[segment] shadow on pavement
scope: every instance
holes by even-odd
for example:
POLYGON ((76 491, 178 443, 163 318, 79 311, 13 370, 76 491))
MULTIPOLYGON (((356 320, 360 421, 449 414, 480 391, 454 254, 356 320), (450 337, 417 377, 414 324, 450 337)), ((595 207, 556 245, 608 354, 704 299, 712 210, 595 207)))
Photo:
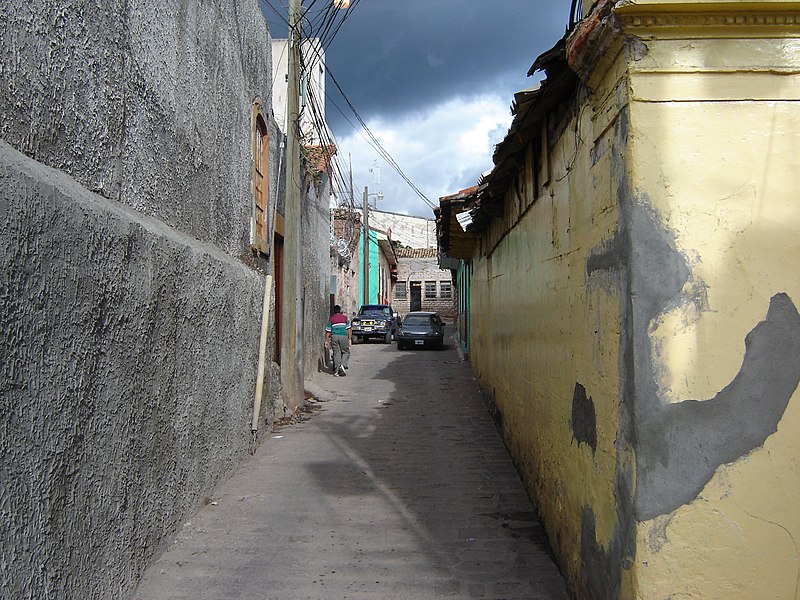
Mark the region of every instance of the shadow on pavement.
POLYGON ((432 566, 446 570, 461 593, 509 598, 567 598, 565 585, 554 563, 550 544, 470 370, 450 340, 445 349, 398 351, 395 344, 364 349, 382 354, 374 356, 378 370, 366 381, 359 381, 349 402, 367 402, 376 414, 329 413, 320 427, 346 457, 347 461, 318 461, 308 467, 326 494, 351 498, 376 495, 393 506, 408 531, 413 533, 432 566), (370 397, 369 381, 392 383, 382 387, 393 391, 370 397))

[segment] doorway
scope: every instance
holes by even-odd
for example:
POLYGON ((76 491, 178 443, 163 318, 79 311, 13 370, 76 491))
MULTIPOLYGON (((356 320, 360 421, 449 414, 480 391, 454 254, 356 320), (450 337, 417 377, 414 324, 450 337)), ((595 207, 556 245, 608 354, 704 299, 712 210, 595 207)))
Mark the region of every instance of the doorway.
POLYGON ((284 245, 283 237, 279 234, 275 232, 274 239, 273 268, 274 278, 275 301, 274 318, 275 337, 274 362, 280 364, 281 354, 282 322, 282 306, 283 282, 283 267, 284 245))
POLYGON ((418 311, 422 310, 422 282, 418 281, 411 281, 410 284, 410 311, 418 311))

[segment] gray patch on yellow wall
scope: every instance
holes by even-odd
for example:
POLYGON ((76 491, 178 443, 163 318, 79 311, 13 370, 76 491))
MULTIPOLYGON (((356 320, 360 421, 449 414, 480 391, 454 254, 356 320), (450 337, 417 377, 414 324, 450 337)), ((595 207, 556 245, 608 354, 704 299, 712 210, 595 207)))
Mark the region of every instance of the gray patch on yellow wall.
POLYGON ((579 597, 603 600, 617 598, 620 585, 620 570, 609 565, 610 554, 615 553, 611 547, 607 552, 596 538, 596 525, 595 516, 590 507, 584 506, 582 513, 581 526, 581 563, 583 567, 580 572, 578 585, 580 593, 579 597))
POLYGON ((605 544, 597 541, 595 514, 589 506, 584 506, 581 517, 581 538, 580 542, 581 566, 578 578, 576 597, 597 600, 615 600, 620 598, 622 575, 622 570, 629 570, 633 564, 633 554, 635 547, 635 525, 632 518, 632 508, 630 494, 632 475, 629 468, 618 464, 615 495, 618 501, 617 512, 617 520, 610 538, 605 544))
MULTIPOLYGON (((616 520, 610 538, 601 542, 596 540, 595 517, 590 506, 585 507, 582 516, 581 530, 580 565, 576 596, 598 600, 619 598, 623 571, 632 567, 636 551, 636 521, 633 492, 634 480, 633 449, 635 445, 634 408, 634 385, 632 373, 631 312, 630 270, 631 242, 626 211, 620 208, 618 229, 613 238, 596 247, 587 257, 586 270, 586 290, 594 290, 617 297, 619 301, 621 332, 620 346, 619 375, 621 382, 618 431, 614 446, 617 451, 615 488, 616 520)), ((624 151, 628 134, 627 111, 622 111, 614 127, 614 139, 607 151, 610 157, 612 176, 616 178, 619 207, 629 203, 628 179, 624 151)))
POLYGON ((654 213, 642 203, 635 202, 626 208, 629 226, 632 329, 633 350, 627 370, 633 381, 636 458, 636 479, 635 504, 638 520, 647 520, 669 513, 695 499, 720 465, 732 462, 762 445, 769 435, 775 432, 791 397, 800 382, 800 316, 791 298, 785 292, 772 296, 765 320, 757 324, 745 338, 745 354, 739 373, 714 398, 703 401, 689 399, 676 403, 668 403, 659 397, 649 334, 649 325, 671 307, 689 299, 682 298, 682 290, 690 275, 687 263, 654 213))
POLYGON ((586 443, 591 447, 593 455, 596 451, 597 446, 596 413, 594 403, 591 397, 587 396, 585 386, 576 382, 573 395, 571 424, 573 435, 578 443, 586 443))

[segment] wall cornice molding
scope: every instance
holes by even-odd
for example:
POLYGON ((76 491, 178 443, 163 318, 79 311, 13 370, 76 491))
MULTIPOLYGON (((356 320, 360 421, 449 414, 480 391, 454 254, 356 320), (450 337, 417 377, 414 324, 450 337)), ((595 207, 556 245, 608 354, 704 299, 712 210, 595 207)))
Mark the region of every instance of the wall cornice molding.
POLYGON ((705 29, 722 28, 732 35, 741 34, 742 30, 756 28, 782 33, 789 31, 800 31, 800 3, 793 2, 711 3, 706 2, 688 3, 676 3, 664 2, 656 4, 630 4, 619 6, 615 10, 625 29, 645 28, 660 29, 680 28, 705 29))

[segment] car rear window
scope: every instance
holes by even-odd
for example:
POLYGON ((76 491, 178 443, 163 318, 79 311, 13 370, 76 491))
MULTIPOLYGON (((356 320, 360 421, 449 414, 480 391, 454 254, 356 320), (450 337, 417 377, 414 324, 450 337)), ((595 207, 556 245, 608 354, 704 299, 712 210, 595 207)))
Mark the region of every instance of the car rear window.
POLYGON ((426 315, 408 315, 402 324, 412 326, 426 326, 431 324, 432 318, 426 315))

